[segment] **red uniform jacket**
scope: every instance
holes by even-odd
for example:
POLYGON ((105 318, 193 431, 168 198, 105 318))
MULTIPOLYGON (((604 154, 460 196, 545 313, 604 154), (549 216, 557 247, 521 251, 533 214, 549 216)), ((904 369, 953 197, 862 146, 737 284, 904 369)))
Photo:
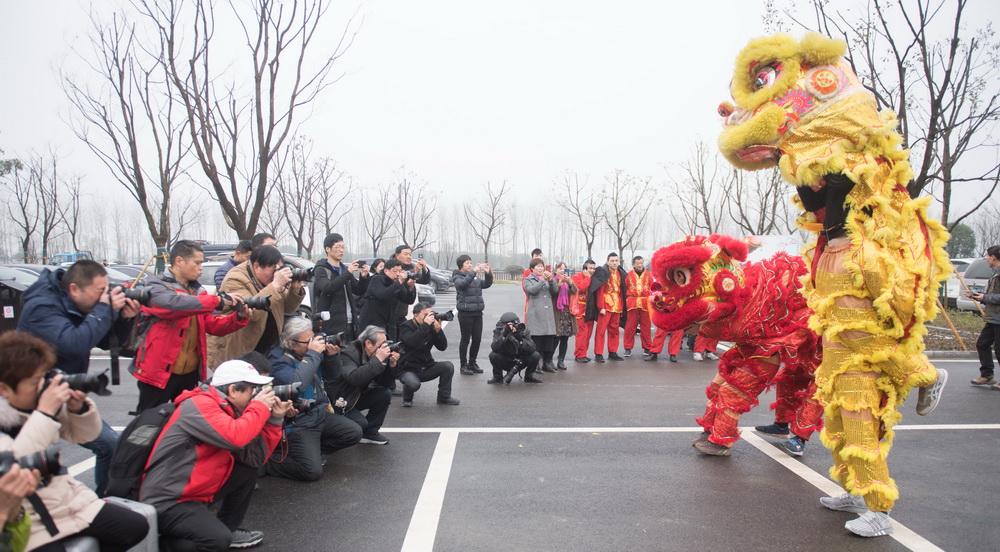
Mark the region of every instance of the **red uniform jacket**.
POLYGON ((626 280, 626 300, 627 310, 648 310, 651 291, 651 286, 653 282, 652 278, 648 270, 644 270, 639 276, 634 269, 629 271, 626 280))

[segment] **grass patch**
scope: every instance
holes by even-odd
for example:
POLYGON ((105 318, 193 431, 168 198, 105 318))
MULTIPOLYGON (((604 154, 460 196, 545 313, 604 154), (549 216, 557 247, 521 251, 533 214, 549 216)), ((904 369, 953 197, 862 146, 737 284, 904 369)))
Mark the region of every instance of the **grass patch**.
MULTIPOLYGON (((984 320, 978 313, 949 309, 947 313, 954 327, 958 330, 967 350, 974 351, 977 338, 984 325, 984 320)), ((962 350, 961 346, 951 330, 943 313, 939 313, 935 319, 927 324, 928 328, 928 333, 925 340, 927 350, 962 350)))

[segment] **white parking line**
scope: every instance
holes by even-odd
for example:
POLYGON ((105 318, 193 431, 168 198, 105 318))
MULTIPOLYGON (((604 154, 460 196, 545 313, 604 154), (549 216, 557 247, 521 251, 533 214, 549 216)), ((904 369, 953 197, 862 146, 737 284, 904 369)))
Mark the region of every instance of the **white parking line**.
POLYGON ((431 552, 433 548, 442 508, 459 434, 458 430, 446 430, 441 432, 413 513, 402 548, 403 552, 431 552))

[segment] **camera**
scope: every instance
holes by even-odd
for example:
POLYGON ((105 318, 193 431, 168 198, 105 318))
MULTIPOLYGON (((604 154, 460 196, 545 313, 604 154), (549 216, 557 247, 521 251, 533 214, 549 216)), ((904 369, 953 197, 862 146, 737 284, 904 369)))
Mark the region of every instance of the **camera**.
POLYGON ((313 278, 315 267, 311 267, 307 268, 293 268, 291 271, 291 281, 296 281, 311 282, 313 278))
POLYGON ((415 280, 417 277, 417 273, 413 271, 406 271, 405 273, 408 280, 415 280))
POLYGON ((362 260, 361 260, 356 261, 356 262, 359 268, 366 266, 366 261, 362 260))
POLYGON ((232 309, 238 312, 242 312, 245 308, 258 309, 270 309, 271 303, 270 299, 271 295, 270 294, 258 297, 243 298, 243 303, 241 304, 237 303, 234 297, 220 290, 216 292, 220 299, 232 302, 232 309))
POLYGON ((301 386, 301 381, 286 385, 277 385, 272 387, 272 391, 277 398, 282 401, 294 401, 298 400, 301 386))
POLYGON ((515 331, 519 333, 523 333, 526 327, 525 324, 518 322, 520 323, 510 323, 506 324, 502 331, 502 335, 506 336, 510 335, 512 331, 512 326, 515 331))
POLYGON ((316 401, 315 399, 296 399, 293 403, 293 407, 301 414, 305 414, 310 412, 315 405, 316 401))
POLYGON ((388 345, 390 352, 398 353, 402 354, 404 351, 404 344, 401 342, 395 342, 387 340, 383 343, 388 345))
POLYGON ((109 296, 116 289, 121 289, 123 292, 126 299, 130 299, 136 301, 144 306, 149 306, 151 303, 151 294, 150 290, 140 287, 136 289, 120 283, 111 285, 108 290, 109 296))
POLYGON ((442 322, 447 321, 449 322, 454 320, 455 316, 453 311, 450 310, 443 313, 434 312, 432 313, 435 319, 442 322))
POLYGON ((330 334, 318 333, 315 335, 322 337, 326 344, 330 344, 339 347, 343 347, 344 343, 344 338, 345 332, 339 332, 335 334, 330 334))
POLYGON ((58 475, 63 470, 60 461, 60 453, 57 445, 52 445, 41 451, 26 455, 17 459, 11 451, 0 451, 0 477, 9 472, 13 465, 17 463, 22 469, 31 470, 37 469, 41 476, 43 483, 47 483, 52 476, 58 475))
POLYGON ((109 379, 107 375, 107 370, 98 374, 68 374, 56 368, 49 371, 46 375, 46 388, 54 376, 59 375, 63 375, 63 381, 69 384, 70 389, 87 393, 94 393, 100 396, 109 396, 113 393, 108 389, 109 379))

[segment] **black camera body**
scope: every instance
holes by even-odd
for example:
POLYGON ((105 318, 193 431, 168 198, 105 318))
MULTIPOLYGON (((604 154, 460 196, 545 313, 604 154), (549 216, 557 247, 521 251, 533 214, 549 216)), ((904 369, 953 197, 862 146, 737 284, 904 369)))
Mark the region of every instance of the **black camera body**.
POLYGON ((315 269, 315 267, 311 267, 307 268, 291 268, 291 273, 292 271, 291 280, 294 281, 310 282, 313 280, 315 269))
POLYGON ((404 351, 404 344, 401 342, 395 342, 387 340, 383 343, 388 345, 390 352, 398 353, 402 354, 404 351))
POLYGON ((526 328, 525 324, 519 322, 517 323, 508 323, 502 331, 502 335, 506 336, 511 335, 512 331, 511 326, 513 326, 513 330, 522 335, 526 328))
POLYGON ((151 303, 151 291, 142 287, 131 287, 124 284, 120 283, 109 286, 108 291, 109 296, 116 289, 122 289, 126 299, 130 299, 138 302, 143 306, 149 306, 151 303))
POLYGON ((408 280, 416 280, 417 276, 417 273, 413 271, 406 271, 405 273, 408 280))
POLYGON ((257 297, 244 298, 242 304, 237 303, 233 297, 227 293, 220 290, 216 293, 221 299, 231 301, 233 310, 241 312, 247 308, 256 309, 270 309, 271 305, 270 294, 257 297))
POLYGON ((17 459, 11 451, 0 451, 0 476, 7 474, 15 463, 23 469, 30 470, 37 469, 41 476, 43 485, 47 483, 52 477, 61 473, 62 469, 59 448, 55 445, 51 445, 45 449, 31 454, 26 455, 17 459))
POLYGON ((62 375, 62 380, 69 384, 70 389, 87 393, 92 393, 102 396, 109 396, 112 394, 108 387, 110 381, 106 370, 98 374, 68 374, 57 368, 54 368, 46 374, 44 389, 50 384, 53 377, 57 375, 62 375))
POLYGON ((434 312, 432 313, 435 319, 443 322, 445 321, 450 322, 454 320, 455 316, 454 311, 449 310, 442 313, 434 312))

